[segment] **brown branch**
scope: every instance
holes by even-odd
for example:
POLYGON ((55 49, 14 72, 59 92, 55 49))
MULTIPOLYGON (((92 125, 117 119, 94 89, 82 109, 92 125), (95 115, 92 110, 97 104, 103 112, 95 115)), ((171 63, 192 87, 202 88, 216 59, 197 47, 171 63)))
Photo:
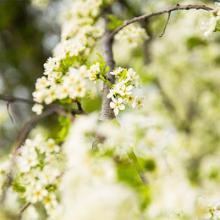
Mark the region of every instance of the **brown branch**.
MULTIPOLYGON (((108 20, 109 19, 105 18, 105 27, 106 25, 104 44, 104 53, 106 61, 110 69, 108 73, 107 74, 107 79, 112 83, 114 83, 115 79, 113 75, 110 74, 110 72, 114 69, 115 65, 113 54, 113 38, 109 37, 111 33, 108 29, 108 20)), ((113 111, 110 107, 110 105, 111 99, 108 99, 107 96, 109 92, 110 89, 108 85, 104 83, 103 88, 102 109, 101 110, 100 120, 102 120, 113 119, 115 116, 113 111)))
POLYGON ((31 100, 19 97, 16 97, 8 95, 0 94, 0 100, 10 103, 21 102, 28 104, 35 104, 35 102, 31 100))
POLYGON ((49 116, 55 113, 59 115, 61 115, 69 117, 73 120, 74 119, 74 115, 78 114, 82 114, 82 110, 80 110, 72 111, 71 113, 66 111, 62 106, 54 104, 53 104, 47 108, 43 113, 39 115, 35 115, 26 123, 25 123, 18 134, 16 141, 14 145, 14 150, 17 151, 17 149, 21 146, 28 136, 31 130, 36 127, 36 126, 40 121, 49 116))
POLYGON ((17 219, 18 220, 22 219, 22 216, 24 212, 31 204, 29 201, 28 203, 27 203, 23 206, 19 212, 17 219))
POLYGON ((154 13, 143 15, 136 17, 133 18, 129 20, 125 21, 123 25, 117 28, 113 31, 111 33, 109 37, 113 39, 115 35, 119 32, 124 28, 133 23, 139 22, 145 20, 147 20, 153 17, 159 16, 163 14, 169 14, 173 12, 173 11, 186 10, 201 10, 210 11, 214 10, 214 9, 205 5, 190 5, 192 4, 186 5, 181 5, 177 4, 176 6, 160 11, 154 13))
MULTIPOLYGON (((40 115, 39 116, 35 116, 30 120, 37 120, 41 118, 50 113, 51 110, 53 110, 57 113, 61 115, 62 115, 66 116, 71 117, 76 114, 83 114, 85 113, 80 102, 78 100, 74 101, 76 102, 78 109, 79 110, 75 110, 70 113, 68 112, 60 105, 55 104, 51 104, 49 108, 40 115)), ((12 116, 9 110, 10 110, 9 108, 11 103, 20 102, 21 102, 32 105, 34 104, 38 104, 38 103, 29 99, 27 99, 19 97, 12 96, 0 94, 0 100, 7 102, 7 107, 9 115, 10 119, 11 117, 12 122, 14 121, 12 116)), ((31 123, 31 122, 32 121, 28 122, 31 123)), ((39 104, 41 104, 40 102, 39 104)), ((43 103, 42 105, 44 105, 43 103)))

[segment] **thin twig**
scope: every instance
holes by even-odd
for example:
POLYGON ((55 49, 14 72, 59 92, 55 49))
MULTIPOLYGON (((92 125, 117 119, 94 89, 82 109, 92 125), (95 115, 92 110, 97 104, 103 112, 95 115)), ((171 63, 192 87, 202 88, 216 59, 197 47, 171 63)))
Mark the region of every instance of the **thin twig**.
POLYGON ((13 124, 15 123, 15 118, 14 120, 13 113, 11 112, 11 108, 10 104, 12 103, 8 102, 7 103, 7 111, 10 119, 13 124))
POLYGON ((19 97, 17 97, 9 95, 0 94, 0 100, 6 102, 7 102, 7 110, 9 117, 13 124, 14 122, 15 124, 15 120, 11 111, 11 103, 20 102, 27 104, 33 105, 35 102, 32 100, 27 99, 19 97))
POLYGON ((22 217, 22 213, 23 215, 24 211, 32 204, 29 202, 27 203, 23 206, 19 212, 18 217, 17 219, 20 220, 22 217))
POLYGON ((163 10, 154 13, 148 14, 147 14, 136 17, 133 18, 124 22, 124 24, 117 28, 113 31, 111 33, 108 37, 113 39, 115 35, 119 32, 124 28, 129 25, 133 23, 139 22, 143 20, 147 20, 153 17, 158 16, 164 14, 170 13, 174 11, 183 10, 201 10, 210 11, 214 10, 214 9, 205 5, 190 5, 192 4, 186 5, 181 5, 177 4, 176 6, 163 10))
POLYGON ((75 102, 76 102, 78 109, 78 111, 83 112, 83 108, 80 102, 81 101, 76 100, 75 102))
POLYGON ((167 27, 168 26, 171 15, 171 12, 169 12, 168 15, 164 28, 161 34, 160 33, 160 37, 163 37, 164 33, 165 34, 167 27))

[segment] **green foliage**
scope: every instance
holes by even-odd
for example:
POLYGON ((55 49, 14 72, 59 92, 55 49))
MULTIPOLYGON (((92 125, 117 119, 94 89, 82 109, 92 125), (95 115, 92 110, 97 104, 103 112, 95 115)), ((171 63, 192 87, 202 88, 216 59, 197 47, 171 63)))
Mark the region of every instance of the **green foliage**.
POLYGON ((109 21, 108 25, 108 29, 110 30, 114 30, 115 29, 123 24, 123 21, 116 16, 112 14, 109 14, 107 17, 109 21))
POLYGON ((56 135, 56 139, 58 143, 63 142, 65 139, 68 133, 70 125, 71 125, 71 121, 70 118, 63 116, 59 116, 58 118, 59 126, 58 131, 56 135))
POLYGON ((91 112, 98 111, 96 110, 100 109, 101 105, 101 97, 93 97, 87 96, 89 97, 85 97, 84 100, 83 98, 81 103, 84 110, 89 113, 91 112))
POLYGON ((25 187, 21 185, 18 181, 13 181, 12 187, 14 191, 20 193, 24 193, 25 191, 25 187))
POLYGON ((125 161, 117 165, 117 172, 119 181, 120 181, 131 187, 135 189, 136 193, 137 192, 140 199, 140 206, 142 209, 146 208, 150 201, 150 190, 148 186, 143 184, 139 172, 133 163, 130 163, 125 161))
POLYGON ((188 38, 186 42, 186 44, 188 48, 189 49, 193 49, 199 46, 205 46, 207 45, 207 41, 203 39, 200 37, 194 36, 192 36, 188 38))
POLYGON ((153 172, 155 171, 157 167, 156 165, 156 161, 152 158, 143 158, 145 159, 141 158, 138 158, 138 161, 140 165, 143 169, 144 171, 149 172, 153 172))
POLYGON ((219 32, 220 30, 220 20, 217 20, 216 25, 214 31, 215 32, 219 32))
POLYGON ((53 184, 49 184, 51 185, 46 186, 46 189, 50 192, 55 192, 57 190, 57 186, 53 184))
POLYGON ((98 64, 99 62, 100 70, 100 74, 103 76, 101 77, 105 77, 106 73, 109 72, 109 68, 110 69, 106 62, 105 58, 100 53, 96 53, 97 58, 96 62, 97 61, 98 64))

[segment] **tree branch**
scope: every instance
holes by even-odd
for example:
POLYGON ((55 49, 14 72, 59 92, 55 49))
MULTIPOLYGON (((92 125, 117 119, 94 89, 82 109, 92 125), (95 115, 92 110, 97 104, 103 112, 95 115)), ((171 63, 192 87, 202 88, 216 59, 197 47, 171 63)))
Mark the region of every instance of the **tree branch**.
MULTIPOLYGON (((32 120, 37 119, 45 116, 43 115, 46 114, 46 117, 49 112, 50 112, 51 108, 57 113, 61 115, 68 116, 72 117, 72 115, 79 114, 83 114, 84 112, 84 111, 81 104, 78 100, 74 101, 76 102, 78 109, 79 110, 73 110, 72 113, 67 112, 61 105, 55 104, 51 104, 49 108, 40 115, 38 116, 34 116, 32 119, 32 120)), ((34 104, 38 104, 38 103, 32 100, 24 98, 12 96, 1 94, 0 95, 0 100, 7 102, 7 108, 9 108, 8 104, 18 102, 20 102, 32 105, 34 104)), ((39 104, 41 104, 40 102, 39 104)))
MULTIPOLYGON (((109 19, 105 18, 105 27, 106 25, 104 44, 104 53, 106 61, 110 69, 107 75, 107 79, 112 83, 114 83, 115 79, 115 77, 109 73, 114 70, 115 64, 113 54, 113 38, 110 37, 111 32, 108 29, 108 20, 109 19)), ((100 120, 102 120, 113 119, 115 116, 113 111, 110 107, 110 105, 111 99, 108 99, 107 96, 109 92, 110 89, 108 85, 104 83, 103 88, 102 109, 101 110, 100 120)))
POLYGON ((17 220, 21 220, 22 218, 22 216, 25 211, 31 204, 29 201, 28 203, 27 203, 23 206, 19 212, 17 219, 17 220))
POLYGON ((10 103, 18 102, 22 102, 28 104, 34 104, 36 103, 32 100, 27 99, 18 97, 11 96, 2 94, 0 94, 0 100, 10 103))
POLYGON ((124 28, 133 23, 139 22, 141 21, 150 19, 150 18, 164 14, 170 14, 174 11, 185 10, 201 10, 210 11, 214 10, 214 9, 205 5, 190 5, 192 4, 186 5, 181 5, 177 4, 176 6, 160 11, 154 13, 143 15, 136 17, 133 18, 129 20, 125 21, 123 25, 117 28, 113 31, 111 33, 109 37, 113 39, 115 35, 119 32, 124 28))
MULTIPOLYGON (((105 16, 105 27, 106 25, 104 44, 104 49, 106 61, 110 69, 109 73, 107 75, 107 79, 111 82, 114 83, 115 79, 113 75, 109 74, 114 69, 115 65, 113 53, 113 48, 114 36, 120 31, 127 26, 133 23, 138 22, 145 21, 153 17, 168 13, 168 20, 164 30, 165 30, 169 20, 170 16, 173 11, 184 10, 192 10, 190 9, 199 10, 211 11, 214 9, 205 5, 181 5, 177 4, 176 6, 157 12, 145 15, 137 16, 139 17, 134 17, 133 19, 125 21, 123 25, 117 28, 113 31, 111 32, 108 28, 108 20, 105 16)), ((113 111, 110 107, 110 105, 111 99, 108 99, 107 96, 109 92, 110 87, 109 89, 108 85, 104 84, 103 89, 102 109, 101 110, 100 120, 102 120, 113 119, 115 116, 113 111)))
POLYGON ((43 113, 39 115, 35 115, 23 126, 18 134, 16 141, 14 145, 14 149, 16 152, 18 148, 21 146, 28 136, 30 132, 39 122, 40 121, 49 116, 55 113, 59 115, 63 115, 69 117, 73 120, 75 114, 82 114, 82 110, 76 110, 71 112, 71 113, 66 111, 62 106, 53 104, 54 105, 49 106, 43 113))

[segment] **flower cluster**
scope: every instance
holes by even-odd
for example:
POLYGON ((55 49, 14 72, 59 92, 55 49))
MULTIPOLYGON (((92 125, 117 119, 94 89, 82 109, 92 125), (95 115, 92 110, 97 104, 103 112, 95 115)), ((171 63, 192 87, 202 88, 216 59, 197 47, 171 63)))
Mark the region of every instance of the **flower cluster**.
POLYGON ((133 91, 138 85, 138 76, 134 70, 132 68, 128 69, 122 68, 120 67, 109 73, 115 76, 115 82, 107 96, 107 98, 111 99, 110 106, 114 111, 115 115, 118 115, 119 111, 125 109, 125 105, 130 105, 133 107, 140 106, 141 104, 141 100, 137 97, 134 96, 133 91))
POLYGON ((97 39, 102 36, 104 28, 102 24, 98 22, 98 17, 102 5, 104 1, 100 0, 87 0, 85 1, 81 0, 75 2, 68 6, 68 8, 62 16, 61 42, 54 48, 54 56, 48 59, 44 66, 45 67, 44 76, 37 80, 36 86, 36 90, 33 94, 34 100, 37 104, 32 108, 37 114, 41 114, 43 108, 43 104, 49 104, 57 100, 61 100, 67 98, 74 100, 78 98, 82 98, 90 92, 90 86, 86 80, 88 77, 85 65, 90 54, 95 45, 97 39))
POLYGON ((97 136, 105 137, 105 141, 101 144, 97 145, 100 151, 111 151, 115 155, 121 158, 126 157, 131 153, 135 153, 136 157, 147 158, 151 157, 153 158, 157 155, 159 151, 162 151, 168 147, 174 142, 175 138, 175 130, 170 126, 164 127, 163 124, 164 120, 157 115, 152 116, 150 117, 138 114, 135 115, 130 113, 125 113, 121 118, 120 122, 120 126, 114 124, 114 122, 102 122, 97 129, 97 136))
POLYGON ((206 37, 211 35, 213 32, 217 32, 220 31, 220 3, 218 2, 216 2, 215 5, 216 5, 215 10, 214 10, 210 12, 210 16, 211 16, 209 21, 206 23, 204 25, 203 29, 205 30, 204 34, 206 37))
POLYGON ((58 205, 56 193, 57 186, 59 182, 59 178, 61 174, 60 169, 58 165, 61 161, 62 155, 60 148, 53 139, 46 140, 39 135, 32 139, 27 139, 23 146, 19 150, 18 154, 16 158, 16 166, 17 168, 16 175, 13 181, 13 187, 14 191, 18 192, 21 197, 24 198, 27 203, 36 204, 34 203, 40 202, 43 204, 46 210, 49 215, 56 209, 58 205))
POLYGON ((209 207, 207 215, 207 219, 215 220, 219 220, 220 218, 220 204, 218 203, 214 204, 211 204, 213 205, 209 207))
POLYGON ((134 48, 138 46, 141 43, 148 37, 146 31, 142 28, 139 26, 135 24, 130 24, 132 25, 129 25, 120 31, 115 37, 119 42, 127 42, 127 45, 130 47, 134 48))
MULTIPOLYGON (((40 103, 50 104, 56 100, 61 100, 69 98, 75 100, 83 97, 88 94, 93 95, 94 93, 94 89, 93 85, 89 79, 90 75, 89 69, 84 65, 78 68, 70 67, 64 76, 59 77, 60 72, 55 72, 55 67, 50 66, 50 62, 53 62, 53 59, 51 58, 45 66, 45 75, 37 80, 36 85, 36 90, 33 94, 35 102, 40 103), (50 70, 52 67, 53 71, 50 70)), ((43 108, 42 104, 35 104, 32 109, 38 114, 40 114, 43 108)))
POLYGON ((100 68, 100 64, 98 63, 95 64, 90 67, 89 73, 90 71, 89 78, 90 80, 95 82, 97 80, 100 78, 101 69, 100 68))
POLYGON ((89 115, 91 116, 80 117, 76 120, 64 145, 64 151, 66 155, 67 169, 62 179, 61 188, 61 209, 51 218, 55 220, 67 220, 71 219, 90 220, 100 220, 104 219, 109 220, 140 220, 140 213, 137 196, 133 189, 117 181, 117 171, 113 158, 103 158, 91 154, 91 145, 94 138, 91 138, 93 132, 97 125, 97 115, 89 115))
MULTIPOLYGON (((157 156, 155 152, 161 152, 169 139, 166 130, 161 128, 161 123, 159 118, 144 117, 144 116, 130 113, 123 116, 120 120, 122 126, 119 126, 110 121, 98 123, 98 115, 94 114, 77 118, 64 145, 64 151, 66 155, 66 171, 63 176, 61 184, 61 194, 60 209, 51 218, 57 220, 62 219, 67 220, 73 218, 82 220, 100 220, 104 218, 108 220, 124 220, 133 219, 138 220, 144 218, 139 208, 139 196, 143 198, 143 188, 141 188, 140 195, 138 186, 142 187, 138 178, 135 177, 139 171, 137 163, 145 161, 147 169, 151 171, 155 169, 154 159, 149 159, 157 156), (124 164, 126 164, 125 169, 129 169, 126 175, 121 175, 124 164), (132 160, 129 155, 133 152, 136 156, 138 161, 132 160), (121 167, 113 158, 118 158, 123 166, 121 167), (137 189, 130 187, 130 184, 136 184, 137 189), (94 145, 98 138, 103 140, 98 142, 97 146, 94 145), (108 153, 114 151, 114 155, 112 158, 108 153), (97 150, 92 154, 93 147, 97 150), (133 167, 131 171, 130 165, 133 167), (126 182, 127 186, 123 183, 126 182)), ((146 170, 142 170, 143 174, 144 176, 146 170)))

